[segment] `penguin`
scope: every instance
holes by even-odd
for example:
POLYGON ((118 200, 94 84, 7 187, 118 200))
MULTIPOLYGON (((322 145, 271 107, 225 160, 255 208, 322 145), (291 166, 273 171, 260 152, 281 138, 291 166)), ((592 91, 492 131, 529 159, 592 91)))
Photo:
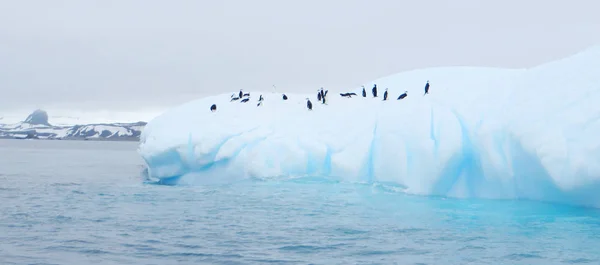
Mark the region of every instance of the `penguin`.
POLYGON ((308 99, 310 98, 306 98, 307 102, 307 106, 308 110, 312 110, 312 104, 310 100, 308 99))
POLYGON ((284 99, 282 100, 287 100, 288 98, 284 93, 282 97, 284 99))
POLYGON ((259 98, 258 102, 257 107, 262 105, 263 98, 261 94, 259 97, 259 98))
POLYGON ((249 97, 250 95, 250 93, 244 93, 243 95, 244 97, 247 96, 249 97))
POLYGON ((387 100, 388 94, 388 90, 386 87, 384 94, 384 98, 383 99, 384 101, 387 100))
POLYGON ((362 96, 365 97, 366 97, 366 92, 364 86, 362 86, 362 96))
POLYGON ((233 101, 239 100, 240 98, 235 96, 235 92, 234 94, 232 94, 230 102, 233 101))
POLYGON ((403 98, 407 97, 407 91, 404 92, 404 93, 400 95, 397 99, 398 100, 405 99, 403 98))
POLYGON ((242 98, 243 97, 243 93, 241 89, 240 88, 239 97, 240 98, 242 98))
POLYGON ((216 105, 217 104, 212 104, 210 108, 211 111, 214 112, 215 112, 217 108, 216 105))
POLYGON ((317 97, 318 101, 321 101, 322 97, 322 91, 318 91, 317 97))
POLYGON ((245 103, 249 101, 249 98, 245 98, 240 101, 241 103, 245 103))
POLYGON ((322 91, 322 104, 326 104, 326 95, 328 91, 327 89, 324 94, 322 90, 321 93, 322 91))
POLYGON ((430 85, 429 84, 429 80, 427 80, 427 82, 425 86, 425 90, 424 88, 425 92, 424 95, 428 94, 430 85))
POLYGON ((377 86, 376 83, 372 89, 372 91, 373 97, 377 97, 377 86))

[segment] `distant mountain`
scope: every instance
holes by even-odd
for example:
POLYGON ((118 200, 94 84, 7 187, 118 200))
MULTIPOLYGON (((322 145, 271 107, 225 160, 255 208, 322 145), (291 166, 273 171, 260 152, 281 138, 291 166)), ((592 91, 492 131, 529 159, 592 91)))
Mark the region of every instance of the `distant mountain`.
POLYGON ((147 122, 125 123, 112 123, 90 124, 67 126, 54 126, 49 123, 47 112, 42 110, 36 110, 25 119, 25 121, 14 124, 0 124, 0 138, 19 139, 43 139, 66 140, 89 140, 138 141, 142 130, 147 122))
POLYGON ((24 122, 33 125, 42 125, 51 126, 48 121, 48 115, 46 111, 38 109, 28 116, 24 122))

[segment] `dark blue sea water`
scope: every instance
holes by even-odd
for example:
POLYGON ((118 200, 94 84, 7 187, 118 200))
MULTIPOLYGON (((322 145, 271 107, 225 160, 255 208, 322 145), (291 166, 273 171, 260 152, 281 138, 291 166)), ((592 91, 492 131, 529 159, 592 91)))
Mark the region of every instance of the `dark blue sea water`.
POLYGON ((330 264, 600 264, 600 210, 524 201, 464 200, 406 195, 386 186, 331 182, 305 179, 268 181, 250 180, 233 184, 190 187, 164 186, 145 183, 141 177, 142 163, 136 152, 137 143, 117 142, 0 140, 0 264, 330 264))

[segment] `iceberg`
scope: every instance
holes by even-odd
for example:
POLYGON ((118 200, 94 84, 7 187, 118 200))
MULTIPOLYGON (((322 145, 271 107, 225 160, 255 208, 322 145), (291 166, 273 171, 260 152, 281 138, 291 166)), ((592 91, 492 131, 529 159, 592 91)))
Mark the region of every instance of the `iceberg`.
POLYGON ((288 100, 282 100, 282 94, 271 91, 250 91, 249 102, 231 101, 231 94, 221 94, 198 99, 173 108, 156 117, 148 123, 142 133, 138 152, 146 162, 148 176, 162 183, 187 185, 252 178, 318 177, 342 181, 392 184, 410 194, 471 198, 524 199, 600 207, 600 47, 593 47, 575 55, 528 69, 505 69, 474 67, 443 67, 414 70, 385 77, 366 84, 367 97, 362 97, 360 88, 328 92, 326 105, 317 100, 317 92, 306 94, 286 93, 288 100), (379 89, 378 97, 372 97, 371 88, 375 83, 379 89), (429 94, 423 95, 426 81, 431 85, 429 94), (350 98, 339 95, 351 91, 358 95, 350 98), (388 88, 389 100, 383 101, 383 91, 388 88), (306 98, 312 101, 312 111, 306 108, 306 98), (396 98, 406 91, 408 96, 400 101, 396 98), (217 107, 216 111, 209 110, 214 103, 217 107), (257 106, 260 94, 264 100, 257 106))

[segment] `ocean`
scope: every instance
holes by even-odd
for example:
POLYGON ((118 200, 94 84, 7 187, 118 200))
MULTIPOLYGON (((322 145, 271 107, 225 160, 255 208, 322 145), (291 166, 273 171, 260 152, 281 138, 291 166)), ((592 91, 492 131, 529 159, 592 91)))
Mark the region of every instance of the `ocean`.
POLYGON ((600 210, 530 201, 504 200, 462 199, 408 195, 382 184, 364 184, 329 181, 312 178, 265 180, 250 179, 233 183, 198 186, 167 186, 150 183, 142 178, 143 162, 136 152, 137 142, 7 140, 0 141, 0 264, 316 264, 600 264, 600 210))

